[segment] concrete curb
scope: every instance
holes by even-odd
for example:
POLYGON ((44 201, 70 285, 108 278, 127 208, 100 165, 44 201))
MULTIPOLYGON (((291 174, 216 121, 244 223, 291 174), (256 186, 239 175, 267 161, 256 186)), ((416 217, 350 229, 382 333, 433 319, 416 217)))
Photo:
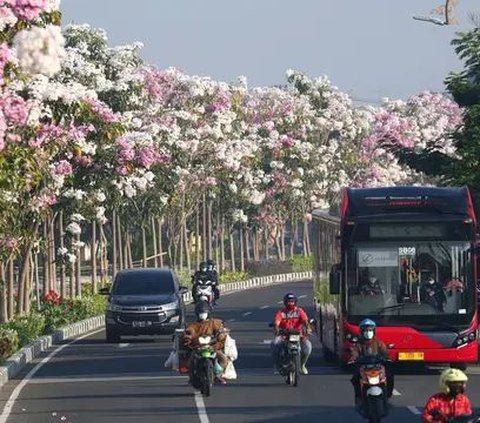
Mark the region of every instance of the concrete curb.
MULTIPOLYGON (((104 326, 105 320, 104 315, 101 315, 68 325, 68 326, 61 328, 49 335, 42 336, 24 347, 19 351, 7 359, 4 365, 0 366, 0 388, 19 373, 23 368, 42 352, 54 345, 75 337, 89 332, 104 326)), ((221 292, 228 293, 248 289, 252 289, 275 284, 309 279, 314 276, 311 271, 258 277, 243 281, 233 282, 221 285, 221 292)), ((192 304, 193 300, 190 292, 184 294, 184 301, 192 304)))

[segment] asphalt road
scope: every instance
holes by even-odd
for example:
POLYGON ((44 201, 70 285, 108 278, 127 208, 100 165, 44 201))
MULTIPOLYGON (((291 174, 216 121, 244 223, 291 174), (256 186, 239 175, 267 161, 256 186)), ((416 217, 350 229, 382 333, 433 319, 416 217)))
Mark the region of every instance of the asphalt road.
MULTIPOLYGON (((272 335, 268 325, 285 292, 292 290, 300 297, 300 304, 311 313, 311 283, 299 282, 231 294, 222 298, 216 314, 224 319, 230 328, 239 348, 239 357, 235 364, 240 378, 226 385, 215 385, 212 397, 204 399, 188 385, 185 378, 163 367, 171 347, 171 337, 145 338, 123 338, 121 344, 105 344, 103 331, 92 334, 74 343, 66 345, 52 357, 46 354, 26 369, 17 379, 10 382, 0 391, 0 423, 34 423, 59 422, 82 423, 173 422, 178 423, 265 422, 362 422, 352 407, 353 395, 348 374, 323 362, 320 345, 314 339, 314 350, 309 365, 310 374, 302 377, 297 388, 286 386, 282 377, 273 374, 268 343, 272 335), (32 368, 43 360, 43 365, 32 375, 32 368)), ((400 368, 396 378, 396 390, 390 415, 384 422, 419 422, 419 411, 430 394, 437 390, 438 369, 428 369, 420 374, 400 368)), ((468 387, 469 396, 474 404, 480 404, 480 368, 475 366, 469 369, 470 381, 468 387)))

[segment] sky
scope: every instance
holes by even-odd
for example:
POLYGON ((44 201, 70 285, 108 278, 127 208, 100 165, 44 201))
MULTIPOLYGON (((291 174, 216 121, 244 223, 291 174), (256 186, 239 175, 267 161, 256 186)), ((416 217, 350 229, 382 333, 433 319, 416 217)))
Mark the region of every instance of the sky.
POLYGON ((250 86, 270 86, 285 83, 286 69, 298 69, 313 77, 325 75, 341 90, 350 94, 355 101, 375 104, 385 97, 405 99, 424 90, 444 91, 443 81, 448 72, 463 69, 450 43, 456 32, 469 30, 474 27, 467 16, 467 12, 480 12, 479 0, 461 0, 456 12, 460 24, 452 26, 440 26, 413 20, 414 15, 426 15, 443 0, 236 0, 76 0, 62 0, 63 24, 79 24, 88 23, 93 27, 106 29, 111 46, 140 41, 144 43, 142 54, 146 61, 161 68, 176 67, 189 74, 201 75, 228 82, 235 82, 240 75, 246 76, 250 86))

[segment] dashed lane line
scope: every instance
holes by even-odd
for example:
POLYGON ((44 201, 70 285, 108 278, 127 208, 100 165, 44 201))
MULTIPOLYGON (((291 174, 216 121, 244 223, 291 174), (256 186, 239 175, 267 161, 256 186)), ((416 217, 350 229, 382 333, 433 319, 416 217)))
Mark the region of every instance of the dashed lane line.
POLYGON ((399 396, 403 395, 396 389, 393 389, 392 393, 394 397, 395 396, 399 396))
POLYGON ((127 343, 121 343, 117 346, 120 348, 125 348, 129 346, 131 344, 127 343))
POLYGON ((252 312, 248 311, 250 312, 246 312, 241 315, 244 317, 248 316, 252 314, 252 312))
POLYGON ((210 422, 208 416, 203 398, 203 395, 198 391, 196 391, 194 395, 195 401, 197 408, 198 415, 200 420, 200 423, 208 423, 210 422))
POLYGON ((413 406, 407 406, 408 410, 411 412, 415 415, 420 415, 422 414, 420 410, 417 407, 413 406))
POLYGON ((262 310, 267 309, 271 306, 268 305, 264 305, 259 308, 262 310))

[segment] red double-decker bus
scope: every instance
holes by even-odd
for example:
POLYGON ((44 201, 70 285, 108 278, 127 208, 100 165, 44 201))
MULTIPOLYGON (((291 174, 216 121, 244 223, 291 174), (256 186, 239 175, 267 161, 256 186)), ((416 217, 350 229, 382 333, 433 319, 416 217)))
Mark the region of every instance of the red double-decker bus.
POLYGON ((328 210, 314 210, 312 226, 312 248, 314 256, 314 292, 319 334, 323 346, 326 359, 340 358, 344 362, 348 360, 348 350, 359 337, 359 322, 368 316, 378 324, 377 336, 387 344, 392 360, 409 362, 448 363, 452 366, 462 368, 478 359, 477 320, 476 220, 471 195, 466 187, 453 188, 417 187, 400 187, 344 189, 339 202, 328 210))

